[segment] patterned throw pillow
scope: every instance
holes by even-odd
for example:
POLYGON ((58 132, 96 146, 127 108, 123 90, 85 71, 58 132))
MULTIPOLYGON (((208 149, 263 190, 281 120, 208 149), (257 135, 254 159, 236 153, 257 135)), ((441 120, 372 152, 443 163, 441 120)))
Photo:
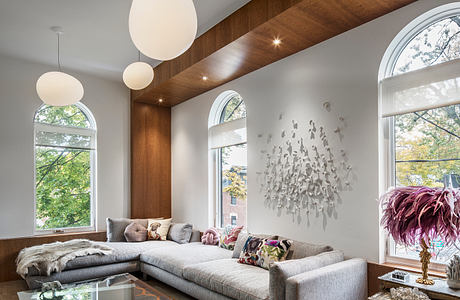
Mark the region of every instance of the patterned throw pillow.
POLYGON ((148 234, 148 239, 151 240, 166 240, 170 225, 171 225, 171 218, 169 219, 149 219, 148 222, 148 228, 147 226, 148 234))
POLYGON ((234 227, 230 226, 228 226, 223 229, 220 238, 219 246, 224 249, 233 250, 235 246, 239 233, 243 230, 243 226, 234 227))
POLYGON ((252 236, 249 236, 240 254, 238 262, 240 263, 253 265, 261 267, 268 270, 271 264, 275 262, 284 261, 289 251, 292 242, 289 240, 274 240, 252 236))

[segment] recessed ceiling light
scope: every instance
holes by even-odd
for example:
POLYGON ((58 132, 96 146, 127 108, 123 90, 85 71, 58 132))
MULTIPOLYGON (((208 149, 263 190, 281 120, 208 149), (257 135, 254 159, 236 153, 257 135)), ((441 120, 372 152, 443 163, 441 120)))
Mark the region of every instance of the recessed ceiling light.
POLYGON ((281 44, 281 40, 279 38, 275 38, 273 41, 273 43, 276 47, 277 46, 281 44))
POLYGON ((203 76, 202 79, 203 81, 207 81, 208 79, 208 77, 207 76, 203 76))

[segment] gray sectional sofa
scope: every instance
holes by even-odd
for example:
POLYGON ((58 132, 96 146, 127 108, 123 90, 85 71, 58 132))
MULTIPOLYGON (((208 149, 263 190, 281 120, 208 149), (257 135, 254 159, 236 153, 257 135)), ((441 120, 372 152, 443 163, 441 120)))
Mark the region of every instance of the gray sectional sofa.
POLYGON ((215 246, 203 245, 199 240, 200 236, 198 231, 194 231, 188 243, 180 244, 171 240, 163 241, 149 241, 137 243, 119 242, 109 242, 120 237, 120 230, 128 221, 124 220, 122 225, 116 220, 116 226, 108 223, 108 245, 114 249, 114 254, 106 256, 93 255, 77 258, 67 264, 63 272, 55 273, 48 277, 39 275, 31 269, 26 279, 28 286, 35 289, 43 282, 56 280, 66 283, 102 277, 122 273, 140 271, 177 289, 197 299, 242 299, 246 300, 265 299, 281 299, 362 300, 367 299, 367 262, 362 259, 345 260, 341 251, 333 251, 330 247, 294 241, 291 248, 290 259, 273 265, 269 271, 262 268, 238 263, 237 257, 248 234, 240 234, 234 252, 215 246))

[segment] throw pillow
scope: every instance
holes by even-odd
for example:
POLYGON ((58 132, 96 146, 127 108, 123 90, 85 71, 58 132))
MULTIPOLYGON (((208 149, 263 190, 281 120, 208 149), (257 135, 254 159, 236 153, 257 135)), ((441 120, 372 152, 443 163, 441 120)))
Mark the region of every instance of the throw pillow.
POLYGON ((234 227, 228 226, 224 228, 222 233, 221 234, 219 245, 220 247, 229 250, 233 250, 235 246, 239 233, 243 230, 243 226, 234 227))
POLYGON ((232 258, 239 258, 241 252, 249 235, 261 238, 264 238, 273 240, 277 240, 278 236, 277 235, 259 234, 251 234, 247 232, 240 232, 237 239, 233 252, 232 258))
POLYGON ((171 225, 171 218, 169 219, 149 219, 148 226, 148 239, 151 240, 166 240, 170 225, 171 225))
POLYGON ((245 264, 248 264, 258 266, 268 270, 271 264, 275 262, 279 262, 285 260, 291 246, 291 240, 274 240, 252 236, 249 236, 241 252, 238 262, 245 264))
POLYGON ((192 233, 193 226, 191 224, 179 223, 173 223, 175 224, 171 224, 167 237, 168 240, 171 240, 181 244, 189 243, 192 233))
POLYGON ((124 232, 124 235, 128 243, 129 242, 142 242, 147 240, 147 229, 143 226, 140 224, 135 222, 131 222, 126 228, 124 232))
POLYGON ((138 219, 116 218, 108 218, 106 219, 107 227, 107 241, 110 242, 126 242, 126 239, 124 235, 124 232, 126 228, 131 222, 135 222, 140 224, 145 227, 149 226, 148 225, 148 220, 146 219, 138 219))
POLYGON ((218 245, 219 243, 219 233, 217 229, 212 227, 206 230, 201 238, 202 243, 206 245, 218 245))

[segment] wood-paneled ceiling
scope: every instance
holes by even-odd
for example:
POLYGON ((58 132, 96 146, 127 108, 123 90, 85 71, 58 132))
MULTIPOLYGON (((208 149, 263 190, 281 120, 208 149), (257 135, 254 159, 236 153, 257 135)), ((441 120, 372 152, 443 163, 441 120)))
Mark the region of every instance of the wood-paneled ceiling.
POLYGON ((159 104, 159 99, 163 100, 162 105, 173 106, 221 85, 309 47, 356 27, 415 1, 416 0, 252 0, 197 39, 189 50, 174 60, 164 62, 156 67, 154 81, 145 89, 132 92, 132 101, 159 104), (281 39, 281 44, 277 46, 272 43, 275 38, 281 39), (205 75, 208 80, 202 80, 205 75))

